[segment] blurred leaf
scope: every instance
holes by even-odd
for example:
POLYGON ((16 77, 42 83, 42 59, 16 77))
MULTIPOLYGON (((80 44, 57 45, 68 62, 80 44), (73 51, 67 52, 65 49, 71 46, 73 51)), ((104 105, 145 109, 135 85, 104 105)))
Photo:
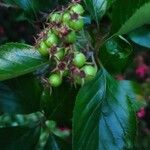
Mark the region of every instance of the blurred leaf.
POLYGON ((132 149, 135 141, 136 135, 136 119, 134 109, 132 106, 132 102, 128 96, 128 92, 115 80, 107 73, 105 69, 101 69, 94 80, 86 84, 79 92, 77 96, 74 112, 73 121, 73 149, 75 150, 79 149, 94 150, 98 149, 103 150, 115 150, 132 149))
POLYGON ((91 16, 96 22, 99 28, 99 21, 105 13, 106 12, 107 4, 107 0, 84 0, 84 2, 86 6, 86 7, 89 12, 91 16))
POLYGON ((24 127, 32 127, 36 125, 39 120, 43 119, 44 116, 43 115, 41 112, 35 112, 37 113, 26 114, 28 115, 19 114, 15 114, 5 113, 5 114, 0 116, 0 128, 9 127, 17 127, 15 126, 24 127))
POLYGON ((54 135, 50 134, 45 147, 44 149, 47 150, 71 150, 71 145, 63 139, 60 138, 54 135))
POLYGON ((50 9, 53 8, 53 10, 56 6, 64 4, 70 1, 68 0, 55 0, 57 1, 49 0, 43 0, 45 1, 41 0, 12 0, 14 1, 10 0, 3 0, 7 3, 13 5, 11 4, 16 5, 17 5, 17 6, 25 11, 31 15, 39 11, 44 10, 50 9))
POLYGON ((71 144, 69 144, 69 142, 65 139, 59 137, 54 134, 53 133, 53 128, 56 128, 55 124, 52 123, 52 121, 49 121, 53 124, 50 125, 51 126, 50 129, 48 124, 48 126, 45 126, 49 128, 41 128, 41 131, 38 143, 37 144, 37 148, 35 149, 44 150, 70 150, 71 148, 71 144))
POLYGON ((119 82, 120 88, 124 88, 124 89, 127 93, 127 94, 131 101, 133 105, 132 105, 135 110, 135 111, 139 111, 141 108, 142 107, 146 105, 143 95, 142 89, 140 85, 134 82, 125 80, 120 80, 119 82))
POLYGON ((89 50, 86 48, 91 47, 92 47, 91 42, 92 44, 92 39, 90 35, 86 30, 83 30, 79 32, 77 36, 77 42, 75 43, 77 47, 79 50, 84 49, 89 50))
POLYGON ((29 75, 27 75, 22 77, 21 77, 10 80, 3 82, 0 83, 0 112, 3 113, 19 113, 23 114, 30 113, 37 111, 40 109, 40 100, 41 90, 39 84, 36 79, 29 75))
POLYGON ((142 46, 145 47, 150 48, 150 26, 143 26, 129 33, 128 35, 131 40, 137 44, 142 46))
POLYGON ((99 55, 100 61, 101 61, 103 66, 110 72, 115 74, 124 71, 124 70, 131 61, 132 63, 132 51, 133 51, 132 47, 128 41, 122 37, 120 36, 114 36, 106 41, 102 46, 99 51, 99 55))
POLYGON ((23 10, 31 13, 32 12, 33 13, 39 10, 43 4, 44 3, 46 2, 40 3, 43 1, 39 0, 12 0, 14 1, 10 0, 4 0, 6 3, 15 5, 23 9, 23 10))
POLYGON ((0 146, 1 150, 29 150, 34 149, 36 144, 38 140, 40 131, 39 128, 32 129, 32 128, 15 127, 11 128, 1 128, 0 131, 0 146))
POLYGON ((91 17, 89 16, 85 16, 83 17, 84 21, 84 24, 88 24, 86 25, 91 24, 91 17))
POLYGON ((112 16, 113 14, 112 21, 112 33, 115 33, 119 35, 121 34, 125 34, 133 30, 138 27, 142 26, 143 24, 150 23, 150 12, 149 14, 150 6, 150 0, 117 0, 115 4, 114 5, 113 11, 112 16))
POLYGON ((75 98, 77 93, 77 89, 70 87, 70 84, 65 83, 60 86, 60 87, 52 89, 52 91, 51 95, 49 89, 43 91, 42 98, 41 96, 43 108, 44 109, 46 114, 48 117, 49 118, 56 121, 61 124, 66 124, 64 123, 71 124, 72 112, 74 106, 75 98))
POLYGON ((41 56, 38 52, 38 51, 34 49, 34 47, 25 44, 17 43, 10 43, 0 46, 0 81, 12 78, 25 74, 29 73, 34 71, 42 66, 47 63, 47 59, 41 57, 41 56))

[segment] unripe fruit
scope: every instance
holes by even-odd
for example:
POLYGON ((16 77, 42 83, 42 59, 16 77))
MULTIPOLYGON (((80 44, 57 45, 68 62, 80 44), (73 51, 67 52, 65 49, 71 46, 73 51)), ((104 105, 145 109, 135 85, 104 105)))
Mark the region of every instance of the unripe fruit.
POLYGON ((64 70, 62 74, 64 78, 65 77, 68 76, 69 72, 69 70, 64 70))
POLYGON ((66 35, 65 38, 65 43, 67 43, 71 44, 75 42, 76 40, 76 35, 75 31, 72 31, 66 35))
POLYGON ((63 23, 67 24, 71 18, 71 15, 70 14, 66 12, 65 14, 64 12, 63 19, 63 23))
POLYGON ((47 120, 45 123, 49 130, 50 129, 52 130, 56 129, 56 122, 55 121, 47 120))
POLYGON ((56 37, 58 36, 53 33, 50 34, 48 34, 48 37, 45 42, 48 47, 51 47, 53 45, 57 45, 57 44, 59 41, 58 37, 56 37))
POLYGON ((61 85, 62 81, 62 77, 58 74, 52 74, 49 78, 49 82, 52 87, 57 87, 61 85))
POLYGON ((79 76, 75 76, 74 78, 74 82, 80 85, 82 84, 82 80, 84 80, 79 76))
POLYGON ((90 65, 87 65, 82 68, 82 69, 85 73, 86 77, 85 78, 86 81, 92 80, 95 76, 97 72, 97 69, 94 67, 90 65))
POLYGON ((39 53, 43 56, 48 56, 49 54, 48 48, 44 41, 43 40, 40 44, 39 48, 38 49, 39 53))
POLYGON ((54 14, 50 14, 49 19, 50 22, 60 23, 62 20, 62 15, 58 13, 52 13, 54 14))
POLYGON ((75 55, 75 56, 73 60, 73 63, 75 66, 80 68, 81 67, 85 64, 86 60, 86 58, 84 54, 82 53, 78 53, 76 54, 75 55))
POLYGON ((59 60, 62 60, 64 58, 64 54, 65 52, 64 48, 57 48, 57 51, 54 56, 59 60))
MULTIPOLYGON (((55 27, 52 27, 52 33, 53 33, 58 36, 59 34, 59 28, 55 27)), ((50 33, 47 34, 50 35, 50 33)))
POLYGON ((72 27, 72 29, 77 31, 82 29, 84 26, 84 20, 81 18, 77 18, 79 19, 71 20, 70 20, 68 24, 71 29, 72 27))
POLYGON ((84 9, 83 9, 82 5, 78 4, 76 4, 71 7, 71 11, 72 11, 77 14, 81 14, 80 15, 84 13, 84 9))

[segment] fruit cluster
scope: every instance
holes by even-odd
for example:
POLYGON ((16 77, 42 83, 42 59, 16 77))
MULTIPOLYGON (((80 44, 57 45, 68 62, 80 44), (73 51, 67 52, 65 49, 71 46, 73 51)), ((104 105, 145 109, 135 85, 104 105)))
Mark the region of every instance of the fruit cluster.
POLYGON ((86 81, 90 80, 95 76, 97 71, 96 67, 91 63, 87 61, 86 55, 80 50, 78 50, 75 46, 76 41, 78 32, 83 29, 84 25, 84 21, 82 16, 81 16, 84 12, 83 6, 78 3, 73 3, 63 10, 51 13, 48 17, 48 27, 43 30, 38 38, 36 46, 41 55, 45 56, 49 56, 52 65, 54 66, 51 72, 49 79, 48 79, 50 86, 55 87, 56 87, 60 86, 62 82, 64 77, 68 78, 71 81, 76 84, 82 84, 86 81), (93 65, 86 65, 88 64, 92 64, 93 65))

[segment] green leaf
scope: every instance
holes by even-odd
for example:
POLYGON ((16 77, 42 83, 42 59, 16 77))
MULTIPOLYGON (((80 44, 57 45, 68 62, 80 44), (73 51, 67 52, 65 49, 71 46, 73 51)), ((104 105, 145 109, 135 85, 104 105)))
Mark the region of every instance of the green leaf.
POLYGON ((10 43, 0 46, 0 81, 12 78, 25 74, 29 73, 34 71, 42 66, 47 63, 47 60, 40 55, 34 48, 34 47, 24 44, 18 43, 10 43))
POLYGON ((70 0, 59 0, 55 1, 49 0, 45 1, 45 0, 44 1, 40 0, 12 0, 14 1, 10 0, 3 0, 8 4, 15 5, 24 10, 26 12, 31 14, 29 15, 31 15, 38 12, 39 11, 48 9, 53 8, 54 8, 58 5, 61 5, 66 3, 70 0))
POLYGON ((112 33, 115 33, 119 35, 121 34, 125 34, 145 24, 150 23, 150 12, 149 14, 150 6, 150 0, 132 0, 117 0, 115 4, 114 4, 112 20, 112 33))
MULTIPOLYGON (((10 0, 4 0, 6 3, 16 5, 21 8, 25 11, 29 12, 33 12, 31 13, 38 11, 39 7, 40 9, 40 0, 12 0, 14 1, 10 0)), ((44 4, 42 3, 41 3, 42 6, 44 4)))
POLYGON ((20 77, 10 80, 0 83, 0 112, 3 113, 24 113, 22 114, 31 113, 40 110, 40 101, 41 89, 39 84, 36 79, 33 76, 29 75, 25 75, 27 76, 20 77))
POLYGON ((45 150, 71 150, 71 145, 63 139, 60 138, 52 134, 50 134, 46 144, 45 146, 45 150))
POLYGON ((17 127, 15 126, 24 127, 32 127, 36 125, 37 125, 38 122, 44 118, 43 113, 39 112, 34 112, 36 113, 26 114, 27 115, 19 114, 14 114, 6 113, 0 116, 0 128, 9 127, 17 127))
POLYGON ((53 131, 56 127, 55 124, 56 126, 55 122, 54 125, 51 120, 52 125, 51 123, 50 127, 49 125, 45 127, 49 127, 47 128, 41 128, 41 131, 38 143, 37 144, 37 148, 35 149, 48 150, 71 150, 71 144, 64 138, 59 137, 54 134, 53 135, 53 131))
POLYGON ((147 48, 150 48, 150 26, 143 26, 129 33, 128 35, 131 40, 137 44, 147 48))
POLYGON ((3 150, 29 150, 34 149, 36 144, 38 141, 39 136, 40 132, 39 128, 32 128, 15 127, 11 128, 0 128, 0 148, 3 150))
POLYGON ((99 27, 99 21, 105 13, 106 12, 107 4, 107 0, 84 0, 84 2, 86 6, 86 8, 89 12, 91 16, 96 22, 99 27))
POLYGON ((106 41, 102 46, 99 51, 99 58, 102 63, 102 64, 110 73, 114 73, 114 74, 118 73, 123 72, 128 65, 128 64, 132 62, 132 57, 133 51, 132 47, 128 41, 122 37, 120 36, 114 36, 106 41))
POLYGON ((133 105, 132 105, 135 110, 135 111, 139 111, 142 106, 143 108, 146 104, 146 103, 143 96, 145 94, 143 94, 141 86, 135 82, 130 81, 126 80, 120 80, 119 82, 118 80, 120 87, 120 88, 124 88, 124 90, 129 94, 127 94, 131 101, 133 105))
POLYGON ((86 84, 78 93, 74 110, 73 123, 73 150, 81 149, 92 150, 90 149, 97 150, 115 150, 132 149, 135 141, 136 135, 136 118, 135 114, 134 109, 131 101, 127 91, 115 80, 102 68, 94 80, 86 84))
POLYGON ((44 110, 47 117, 58 122, 60 124, 71 124, 72 115, 72 111, 74 107, 75 98, 78 90, 72 87, 69 86, 71 85, 67 83, 65 83, 60 86, 60 87, 52 89, 52 93, 51 94, 49 89, 45 89, 41 97, 42 101, 42 106, 44 110))

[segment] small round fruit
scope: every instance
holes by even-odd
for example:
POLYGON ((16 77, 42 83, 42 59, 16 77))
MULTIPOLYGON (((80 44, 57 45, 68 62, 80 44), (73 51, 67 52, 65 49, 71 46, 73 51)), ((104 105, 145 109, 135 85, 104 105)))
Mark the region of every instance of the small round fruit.
POLYGON ((64 12, 63 19, 63 23, 66 23, 67 24, 71 18, 71 15, 70 14, 66 12, 65 14, 64 12))
POLYGON ((38 49, 39 53, 43 56, 48 56, 49 54, 48 48, 44 41, 43 40, 40 44, 39 48, 38 49))
MULTIPOLYGON (((52 32, 56 35, 58 36, 59 34, 59 28, 55 27, 52 27, 52 32)), ((50 35, 50 33, 47 34, 50 35)))
POLYGON ((58 36, 53 33, 50 34, 48 34, 48 37, 45 42, 48 47, 51 47, 53 45, 57 45, 57 44, 59 41, 58 37, 56 37, 58 36))
POLYGON ((79 53, 75 54, 75 56, 73 60, 73 63, 75 66, 80 68, 81 67, 86 63, 86 58, 84 54, 82 53, 79 53))
POLYGON ((72 29, 77 31, 82 29, 84 26, 84 20, 82 18, 78 18, 80 19, 77 19, 69 21, 69 24, 68 24, 71 29, 72 27, 72 29))
POLYGON ((64 77, 68 76, 69 72, 69 70, 64 70, 62 76, 63 74, 63 78, 64 77))
POLYGON ((55 56, 58 60, 62 60, 64 57, 64 52, 65 54, 64 49, 65 48, 57 48, 57 53, 56 51, 55 56))
POLYGON ((83 9, 82 5, 78 4, 76 4, 71 7, 71 11, 72 11, 77 14, 81 14, 80 15, 84 13, 84 9, 83 9))
POLYGON ((86 75, 85 80, 87 81, 92 80, 95 76, 97 72, 97 69, 94 67, 90 65, 87 65, 82 68, 82 69, 85 73, 85 77, 86 75))
POLYGON ((79 76, 75 76, 74 78, 74 82, 80 85, 82 84, 82 78, 79 76))
POLYGON ((60 23, 62 20, 62 15, 58 13, 52 13, 54 14, 50 14, 49 19, 50 22, 60 23))
POLYGON ((62 81, 62 77, 58 74, 52 74, 49 78, 49 82, 52 87, 57 87, 61 85, 62 81))
POLYGON ((71 44, 75 42, 76 40, 76 35, 75 31, 72 31, 66 35, 65 38, 65 42, 71 44))

